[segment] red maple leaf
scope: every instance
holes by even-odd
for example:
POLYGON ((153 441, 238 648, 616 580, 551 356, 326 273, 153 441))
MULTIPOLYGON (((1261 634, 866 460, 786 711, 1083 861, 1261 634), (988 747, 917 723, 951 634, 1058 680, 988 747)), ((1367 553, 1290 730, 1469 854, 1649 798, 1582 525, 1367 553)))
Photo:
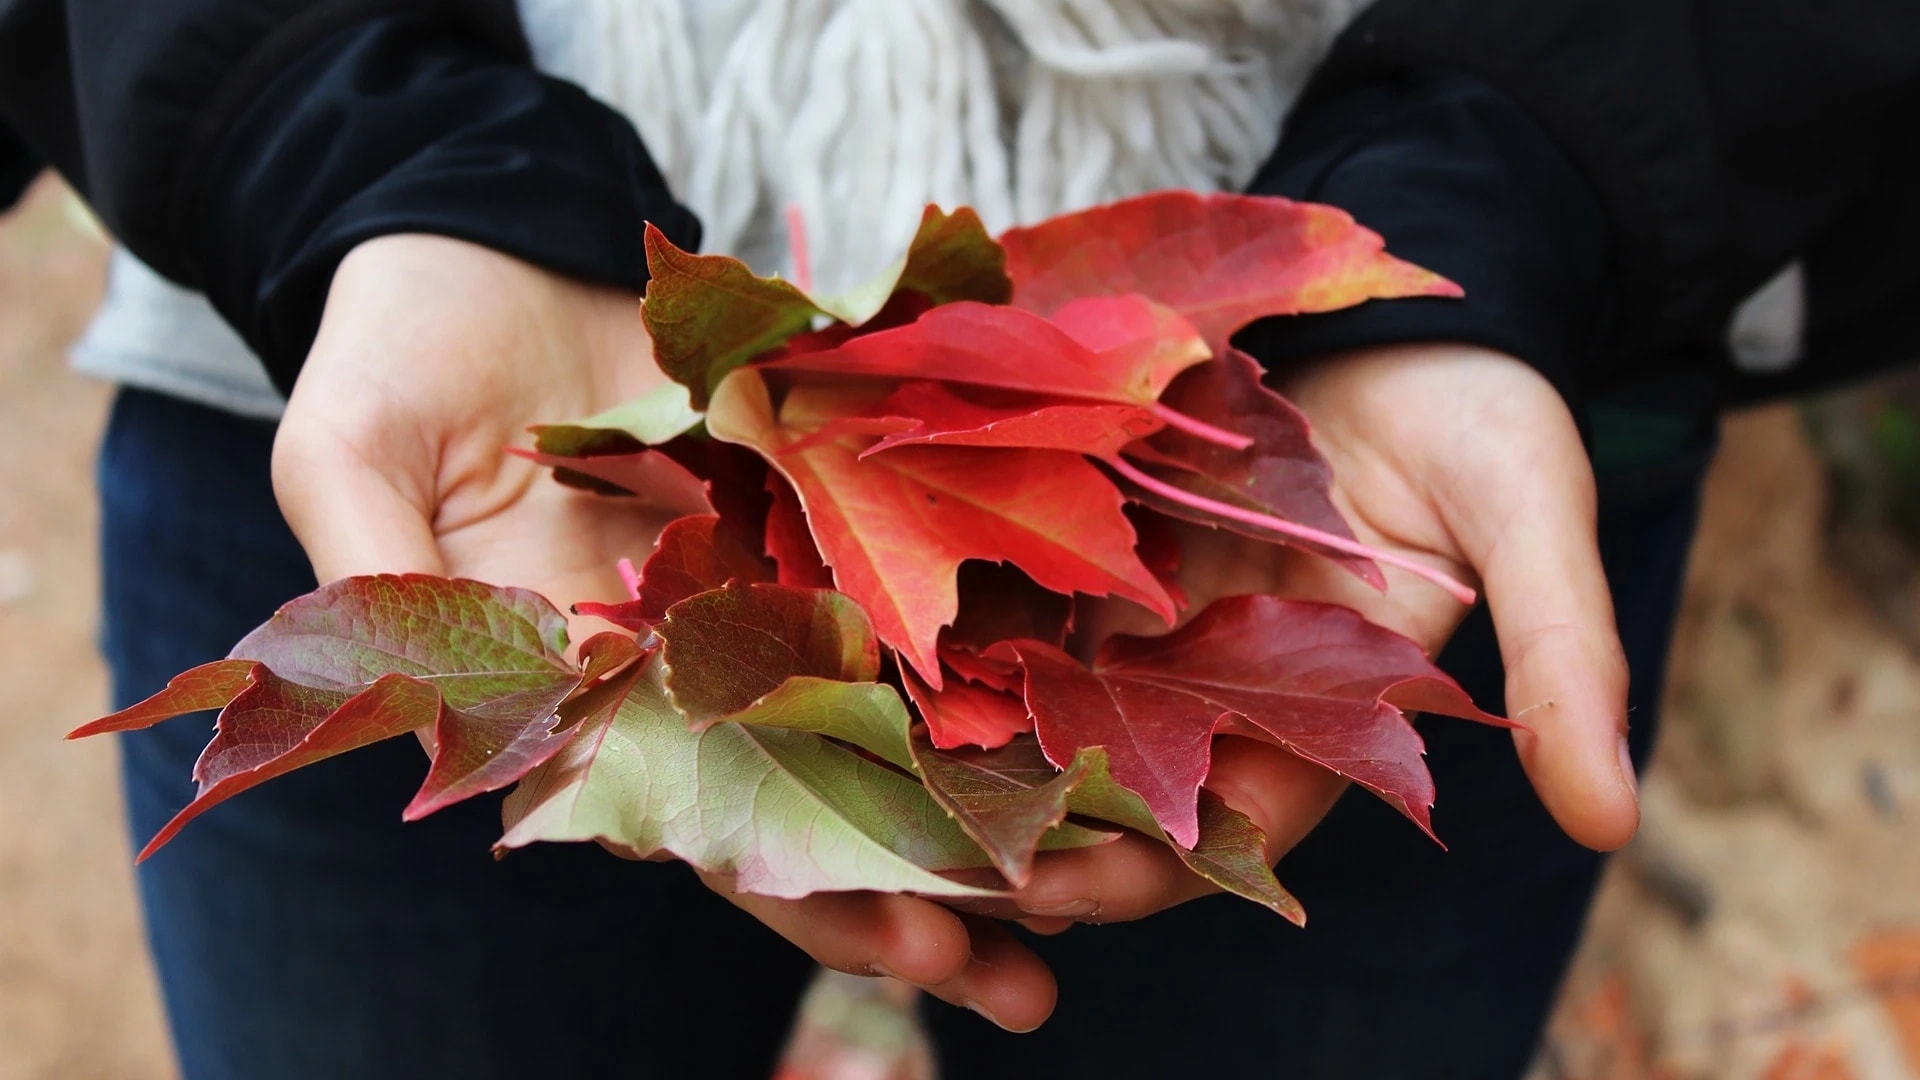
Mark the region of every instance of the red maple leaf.
POLYGON ((1216 353, 1224 351, 1229 336, 1259 317, 1335 310, 1371 299, 1416 296, 1459 297, 1460 289, 1440 276, 1385 254, 1383 240, 1337 208, 1270 197, 1168 191, 1133 198, 1008 232, 1000 238, 1007 253, 1007 272, 1015 284, 1014 305, 1048 315, 1088 297, 1132 293, 1149 297, 1185 316, 1216 353))
POLYGON ((731 375, 716 394, 707 422, 715 437, 754 447, 770 458, 798 493, 818 549, 839 588, 867 610, 881 639, 893 647, 937 690, 942 684, 935 649, 940 628, 952 622, 959 608, 955 577, 962 562, 973 559, 1013 563, 1052 592, 1119 596, 1139 603, 1172 621, 1173 602, 1134 552, 1135 536, 1117 489, 1081 456, 1057 451, 963 447, 905 447, 862 461, 870 438, 849 436, 795 448, 797 443, 866 400, 858 390, 851 406, 842 387, 795 387, 776 412, 766 383, 754 369, 731 375))
POLYGON ((1502 726, 1510 723, 1479 710, 1453 680, 1434 667, 1415 642, 1371 623, 1347 608, 1261 596, 1238 596, 1216 601, 1176 633, 1154 638, 1117 636, 1104 643, 1091 669, 1050 644, 1022 641, 1007 646, 1026 670, 1026 699, 1047 758, 1062 767, 1083 747, 1105 747, 1115 781, 1142 796, 1161 825, 1177 842, 1191 847, 1197 837, 1196 794, 1209 769, 1211 738, 1224 728, 1258 735, 1371 789, 1431 834, 1432 780, 1421 759, 1423 743, 1401 710, 1436 712, 1502 726))
POLYGON ((749 583, 771 581, 775 576, 772 564, 718 515, 709 514, 681 517, 667 524, 656 542, 655 550, 639 570, 638 596, 621 603, 580 602, 572 607, 575 614, 600 617, 630 631, 645 632, 666 617, 667 609, 685 599, 737 580, 749 583))
POLYGON ((1017 693, 994 688, 962 677, 947 679, 942 689, 934 690, 909 669, 901 672, 906 690, 927 727, 932 744, 943 750, 969 745, 992 749, 1004 746, 1016 736, 1032 731, 1033 725, 1025 703, 1017 693))

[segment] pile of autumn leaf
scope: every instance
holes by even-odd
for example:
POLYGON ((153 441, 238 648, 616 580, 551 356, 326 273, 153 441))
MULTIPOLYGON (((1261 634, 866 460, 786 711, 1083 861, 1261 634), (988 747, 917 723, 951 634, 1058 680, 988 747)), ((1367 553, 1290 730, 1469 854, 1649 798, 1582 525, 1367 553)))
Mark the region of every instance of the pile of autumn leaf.
POLYGON ((1219 599, 1163 638, 1072 639, 1075 594, 1123 598, 1174 623, 1184 606, 1174 518, 1316 551, 1382 588, 1380 571, 1341 520, 1305 422, 1228 338, 1255 318, 1328 310, 1382 297, 1455 294, 1450 283, 1385 254, 1378 237, 1333 209, 1273 199, 1164 192, 989 237, 972 213, 928 210, 908 255, 868 287, 825 301, 724 257, 690 255, 650 232, 644 321, 670 385, 588 421, 537 429, 533 456, 565 483, 677 512, 619 603, 579 602, 573 610, 614 624, 568 655, 567 620, 548 600, 524 590, 414 575, 343 579, 289 604, 221 661, 182 674, 157 696, 75 733, 129 730, 195 710, 221 708, 215 737, 196 766, 199 796, 147 846, 143 859, 203 810, 274 776, 377 741, 425 730, 432 761, 407 820, 511 784, 499 852, 534 842, 594 840, 641 855, 669 853, 751 892, 791 898, 826 889, 981 895, 941 872, 991 866, 1015 886, 1029 879, 1037 851, 1102 843, 1120 826, 1166 840, 1196 873, 1298 921, 1301 910, 1274 878, 1254 823, 1202 788, 1216 732, 1261 737, 1372 789, 1426 829, 1434 789, 1403 706, 1491 722, 1414 644, 1342 608, 1255 595, 1219 599))

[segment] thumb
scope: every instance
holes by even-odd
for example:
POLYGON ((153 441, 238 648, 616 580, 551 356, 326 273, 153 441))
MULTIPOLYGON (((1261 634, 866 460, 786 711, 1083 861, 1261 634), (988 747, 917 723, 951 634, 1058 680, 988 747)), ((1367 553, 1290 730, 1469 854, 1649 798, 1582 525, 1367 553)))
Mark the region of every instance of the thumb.
POLYGON ((1575 434, 1567 432, 1571 445, 1551 456, 1562 466, 1510 470, 1498 498, 1505 512, 1475 514, 1479 520, 1500 523, 1497 534, 1461 537, 1482 577, 1505 669, 1508 714, 1530 728, 1513 734, 1524 767, 1543 804, 1572 839, 1598 850, 1616 849, 1631 840, 1639 821, 1637 783, 1626 749, 1625 730, 1628 672, 1618 637, 1609 589, 1598 551, 1593 479, 1575 434))
POLYGON ((325 425, 306 423, 297 395, 275 439, 272 461, 273 485, 282 513, 311 561, 317 581, 324 583, 355 575, 410 572, 444 574, 444 563, 434 533, 425 493, 396 483, 393 470, 373 467, 368 451, 325 425))

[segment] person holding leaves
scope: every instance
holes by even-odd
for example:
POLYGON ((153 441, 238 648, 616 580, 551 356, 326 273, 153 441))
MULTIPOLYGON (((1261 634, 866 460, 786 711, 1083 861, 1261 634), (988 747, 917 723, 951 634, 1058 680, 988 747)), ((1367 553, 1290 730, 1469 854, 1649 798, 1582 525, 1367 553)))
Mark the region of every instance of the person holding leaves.
MULTIPOLYGON (((979 1013, 929 1011, 948 1075, 1512 1076, 1526 1066, 1602 862, 1637 826, 1635 767, 1645 756, 1714 410, 1745 395, 1794 390, 1914 355, 1920 276, 1897 253, 1920 236, 1920 159, 1903 135, 1920 112, 1920 14, 1896 0, 1766 1, 1297 0, 572 0, 0 0, 0 110, 10 179, 50 163, 85 196, 126 251, 79 362, 124 383, 101 456, 107 651, 121 705, 228 645, 318 578, 418 570, 528 586, 553 597, 617 596, 614 562, 651 544, 648 523, 572 495, 501 452, 529 424, 585 415, 635 396, 654 378, 635 316, 643 224, 780 269, 780 212, 798 207, 822 277, 871 272, 927 202, 975 204, 996 228, 1154 188, 1241 189, 1337 204, 1386 237, 1390 251, 1463 284, 1464 301, 1409 300, 1256 325, 1241 340, 1313 422, 1359 537, 1481 585, 1487 604, 1471 613, 1405 576, 1373 595, 1322 564, 1199 536, 1182 585, 1197 601, 1254 589, 1346 603, 1420 641, 1486 707, 1522 715, 1531 732, 1426 727, 1447 850, 1269 747, 1224 736, 1208 785, 1260 825, 1315 920, 1305 932, 1214 898, 1161 847, 1132 841, 1048 856, 1014 899, 966 912, 903 895, 821 894, 793 902, 739 895, 677 867, 635 868, 591 850, 529 850, 495 866, 472 855, 498 832, 486 799, 404 827, 391 814, 418 777, 414 750, 394 743, 293 776, 220 809, 142 870, 140 888, 187 1076, 764 1075, 812 958, 841 970, 896 977, 979 1013), (1740 375, 1725 361, 1725 326, 1742 298, 1792 262, 1804 267, 1807 315, 1799 365, 1772 381, 1740 375)), ((130 813, 144 836, 188 799, 194 734, 170 725, 124 741, 130 813)), ((1087 618, 1124 629, 1136 614, 1104 607, 1087 618)))

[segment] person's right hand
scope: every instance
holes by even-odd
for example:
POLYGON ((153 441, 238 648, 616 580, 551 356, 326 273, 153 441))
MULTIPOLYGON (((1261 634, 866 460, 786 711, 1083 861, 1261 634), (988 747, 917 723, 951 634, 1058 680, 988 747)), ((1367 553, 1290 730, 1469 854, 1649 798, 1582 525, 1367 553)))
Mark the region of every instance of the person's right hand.
MULTIPOLYGON (((320 332, 295 388, 275 443, 273 471, 280 506, 323 582, 358 574, 422 572, 531 588, 561 604, 621 595, 615 561, 645 555, 667 519, 565 488, 502 448, 523 441, 527 425, 588 416, 652 389, 665 379, 653 363, 633 295, 567 280, 488 249, 442 237, 400 234, 363 243, 342 262, 332 284, 320 332)), ((785 901, 736 893, 710 875, 708 885, 829 967, 857 974, 893 976, 1018 1031, 1036 1027, 1052 1010, 1056 987, 1046 965, 999 926, 912 896, 836 893, 785 901)))

